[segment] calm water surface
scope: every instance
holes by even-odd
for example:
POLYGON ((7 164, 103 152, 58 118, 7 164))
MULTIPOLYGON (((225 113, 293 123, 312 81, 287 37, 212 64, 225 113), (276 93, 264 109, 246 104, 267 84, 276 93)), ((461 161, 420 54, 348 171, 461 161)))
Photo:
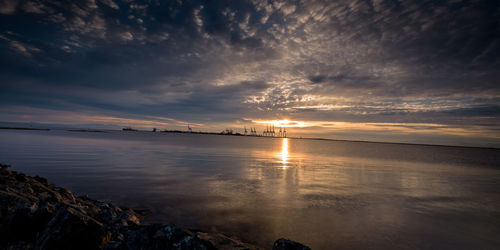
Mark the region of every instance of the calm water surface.
POLYGON ((78 194, 86 193, 95 198, 110 201, 120 205, 153 210, 152 222, 172 222, 185 227, 221 232, 270 248, 274 240, 280 237, 291 238, 317 249, 500 249, 500 150, 490 149, 331 141, 179 134, 116 131, 104 133, 57 131, 18 131, 0 130, 0 162, 11 164, 14 170, 46 177, 55 184, 69 188, 78 194))

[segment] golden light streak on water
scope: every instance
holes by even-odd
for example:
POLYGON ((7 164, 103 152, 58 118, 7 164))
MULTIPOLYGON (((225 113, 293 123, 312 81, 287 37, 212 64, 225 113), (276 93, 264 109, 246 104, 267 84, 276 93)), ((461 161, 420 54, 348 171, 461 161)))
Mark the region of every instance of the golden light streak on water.
POLYGON ((280 155, 281 159, 280 163, 281 163, 283 168, 287 168, 288 160, 289 156, 288 143, 288 138, 283 138, 282 141, 282 149, 279 155, 280 155))

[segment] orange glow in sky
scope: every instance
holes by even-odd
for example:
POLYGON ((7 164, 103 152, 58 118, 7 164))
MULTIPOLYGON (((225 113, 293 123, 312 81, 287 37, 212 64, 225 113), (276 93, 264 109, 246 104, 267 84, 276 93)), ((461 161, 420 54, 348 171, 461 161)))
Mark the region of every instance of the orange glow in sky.
POLYGON ((305 122, 299 121, 291 121, 287 119, 282 119, 284 120, 263 120, 253 121, 259 124, 271 124, 275 126, 276 127, 306 127, 311 126, 305 122))

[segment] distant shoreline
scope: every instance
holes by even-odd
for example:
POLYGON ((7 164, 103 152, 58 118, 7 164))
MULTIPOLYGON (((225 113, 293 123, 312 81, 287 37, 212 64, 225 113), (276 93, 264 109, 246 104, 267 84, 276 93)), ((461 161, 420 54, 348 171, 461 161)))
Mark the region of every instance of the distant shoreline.
POLYGON ((475 146, 455 145, 434 144, 422 143, 391 142, 377 141, 356 140, 340 139, 327 138, 313 137, 297 137, 293 136, 287 137, 278 137, 258 135, 247 135, 239 133, 228 134, 215 132, 192 131, 174 130, 164 130, 155 132, 147 130, 137 130, 139 129, 125 130, 111 129, 107 130, 93 129, 72 129, 62 128, 58 129, 42 128, 20 127, 7 127, 3 126, 5 127, 0 127, 0 129, 7 130, 39 130, 43 131, 58 130, 63 130, 71 132, 96 132, 105 133, 109 131, 124 132, 131 132, 129 133, 138 132, 165 133, 189 134, 210 135, 236 136, 247 137, 268 138, 272 138, 277 139, 284 138, 304 140, 334 141, 341 142, 371 143, 373 143, 403 145, 430 146, 444 147, 465 148, 488 149, 500 150, 500 147, 475 146))
POLYGON ((45 128, 35 128, 19 127, 0 127, 0 129, 11 130, 43 130, 48 131, 51 129, 45 128))

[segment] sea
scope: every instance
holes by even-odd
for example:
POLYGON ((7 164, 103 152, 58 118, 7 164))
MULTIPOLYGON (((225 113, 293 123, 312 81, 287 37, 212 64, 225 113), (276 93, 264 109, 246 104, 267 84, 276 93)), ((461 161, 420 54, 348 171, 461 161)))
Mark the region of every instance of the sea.
POLYGON ((222 233, 270 249, 277 238, 286 238, 300 242, 314 249, 500 249, 500 149, 324 140, 211 135, 131 131, 114 131, 92 132, 60 130, 36 131, 2 129, 0 133, 0 162, 12 165, 12 170, 45 177, 53 184, 71 189, 76 195, 87 194, 92 198, 138 209, 149 209, 152 213, 149 222, 173 223, 185 228, 222 233))

